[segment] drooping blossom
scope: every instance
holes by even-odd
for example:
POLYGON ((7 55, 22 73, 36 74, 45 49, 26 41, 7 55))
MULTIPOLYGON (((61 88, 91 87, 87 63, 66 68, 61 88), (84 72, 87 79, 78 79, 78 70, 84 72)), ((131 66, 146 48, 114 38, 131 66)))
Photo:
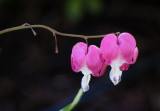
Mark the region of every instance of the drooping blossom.
POLYGON ((136 46, 136 42, 134 38, 131 34, 127 33, 121 33, 117 38, 117 36, 113 34, 109 34, 104 37, 101 42, 100 49, 100 55, 101 59, 107 67, 107 65, 109 65, 111 66, 111 70, 109 75, 111 80, 115 86, 116 85, 121 81, 122 70, 123 71, 128 70, 130 64, 134 64, 136 61, 138 54, 138 48, 136 46))
POLYGON ((81 71, 84 76, 83 77, 81 82, 81 86, 84 92, 89 90, 89 82, 91 78, 91 73, 93 76, 100 77, 102 74, 103 76, 104 70, 105 72, 106 67, 102 62, 99 55, 99 49, 98 47, 94 45, 90 45, 87 52, 87 45, 85 43, 81 42, 80 42, 75 45, 74 46, 72 50, 71 59, 71 65, 72 69, 74 72, 78 72, 81 71))

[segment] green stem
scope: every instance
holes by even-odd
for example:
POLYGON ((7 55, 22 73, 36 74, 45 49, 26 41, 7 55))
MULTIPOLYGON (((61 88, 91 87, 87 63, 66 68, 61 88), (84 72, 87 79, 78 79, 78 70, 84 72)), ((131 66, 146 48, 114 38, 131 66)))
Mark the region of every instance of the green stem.
POLYGON ((77 105, 81 98, 83 94, 83 89, 81 88, 78 92, 78 93, 72 103, 72 108, 73 108, 77 105))
POLYGON ((84 35, 70 34, 59 32, 55 30, 54 29, 44 25, 30 25, 26 24, 28 25, 24 24, 23 25, 10 28, 6 29, 0 31, 0 35, 8 32, 19 30, 31 28, 42 28, 48 30, 54 34, 61 35, 61 36, 76 37, 87 39, 90 38, 100 38, 105 36, 107 34, 103 35, 98 35, 88 36, 84 35))
POLYGON ((80 88, 77 94, 72 103, 68 105, 59 111, 70 111, 77 105, 81 98, 83 94, 83 90, 84 89, 80 88))

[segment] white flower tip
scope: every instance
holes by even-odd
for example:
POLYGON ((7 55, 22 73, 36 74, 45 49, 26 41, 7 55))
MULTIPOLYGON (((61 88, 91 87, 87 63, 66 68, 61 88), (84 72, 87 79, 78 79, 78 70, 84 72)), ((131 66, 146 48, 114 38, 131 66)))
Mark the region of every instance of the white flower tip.
POLYGON ((89 89, 89 82, 91 77, 90 73, 89 75, 84 75, 81 82, 81 86, 84 92, 88 91, 89 89))
POLYGON ((113 77, 112 81, 114 85, 117 85, 121 80, 121 76, 117 77, 118 78, 114 77, 113 77))
POLYGON ((89 89, 89 85, 86 85, 86 86, 82 88, 84 92, 88 91, 89 89))
POLYGON ((120 68, 118 67, 112 67, 111 71, 110 72, 110 78, 114 85, 117 85, 121 80, 122 71, 118 69, 120 68))

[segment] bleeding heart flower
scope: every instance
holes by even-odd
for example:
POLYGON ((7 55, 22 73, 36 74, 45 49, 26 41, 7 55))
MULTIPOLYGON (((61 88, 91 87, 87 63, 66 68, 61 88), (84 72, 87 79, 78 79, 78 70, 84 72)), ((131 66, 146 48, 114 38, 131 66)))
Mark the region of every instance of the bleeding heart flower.
POLYGON ((98 77, 102 76, 106 68, 106 65, 103 64, 100 58, 99 53, 99 48, 97 46, 93 45, 89 46, 88 50, 88 54, 87 51, 87 45, 85 43, 81 42, 80 42, 75 45, 74 46, 72 50, 71 59, 71 64, 72 70, 75 72, 79 72, 80 70, 83 74, 84 75, 81 82, 81 85, 84 92, 89 90, 89 82, 91 78, 91 73, 94 76, 98 77))
POLYGON ((136 61, 138 54, 138 48, 136 46, 136 42, 134 38, 131 34, 127 33, 121 33, 117 38, 117 36, 113 34, 109 34, 104 37, 101 42, 100 51, 100 55, 101 59, 104 63, 105 65, 109 65, 111 66, 110 77, 110 78, 114 85, 117 85, 121 80, 122 71, 124 71, 128 69, 130 64, 134 64, 136 61))

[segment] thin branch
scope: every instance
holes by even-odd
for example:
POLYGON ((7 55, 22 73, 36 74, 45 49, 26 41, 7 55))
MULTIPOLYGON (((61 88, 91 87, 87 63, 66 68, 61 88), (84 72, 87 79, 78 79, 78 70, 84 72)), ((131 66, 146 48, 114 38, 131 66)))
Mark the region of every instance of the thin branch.
MULTIPOLYGON (((28 25, 25 24, 18 26, 6 29, 0 31, 0 35, 8 32, 19 30, 31 28, 31 29, 34 28, 42 28, 47 30, 53 33, 54 34, 60 35, 63 36, 73 37, 77 37, 86 39, 91 38, 100 38, 105 36, 107 34, 103 35, 98 35, 88 36, 84 35, 70 34, 59 32, 50 27, 43 25, 28 25)), ((33 33, 34 33, 34 32, 32 29, 33 33)))
POLYGON ((88 48, 88 41, 86 37, 85 40, 88 48))
POLYGON ((33 29, 31 25, 27 23, 25 23, 24 26, 29 26, 31 29, 35 37, 37 35, 35 31, 33 29))
POLYGON ((55 38, 55 53, 58 53, 58 45, 57 38, 55 33, 53 33, 53 35, 55 38))

